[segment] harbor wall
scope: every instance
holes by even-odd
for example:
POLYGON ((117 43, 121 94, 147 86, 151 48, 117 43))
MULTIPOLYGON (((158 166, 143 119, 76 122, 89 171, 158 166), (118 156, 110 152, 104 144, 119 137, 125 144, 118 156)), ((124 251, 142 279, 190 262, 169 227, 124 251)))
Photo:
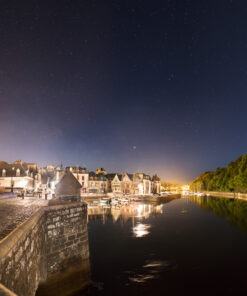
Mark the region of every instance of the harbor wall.
POLYGON ((45 278, 45 267, 46 263, 45 252, 45 219, 44 210, 42 207, 26 221, 12 232, 4 239, 0 243, 0 282, 12 291, 21 296, 22 295, 34 295, 38 285, 39 281, 45 278))
MULTIPOLYGON (((40 283, 52 282, 49 292, 46 288, 46 295, 56 295, 52 288, 56 286, 62 287, 64 282, 74 274, 81 276, 82 287, 88 285, 90 276, 89 253, 87 227, 87 207, 84 202, 70 203, 56 202, 58 204, 41 208, 0 242, 0 283, 14 293, 20 296, 34 296, 40 283)), ((63 290, 62 296, 70 293, 68 284, 63 290)), ((72 289, 80 288, 76 286, 72 289)))

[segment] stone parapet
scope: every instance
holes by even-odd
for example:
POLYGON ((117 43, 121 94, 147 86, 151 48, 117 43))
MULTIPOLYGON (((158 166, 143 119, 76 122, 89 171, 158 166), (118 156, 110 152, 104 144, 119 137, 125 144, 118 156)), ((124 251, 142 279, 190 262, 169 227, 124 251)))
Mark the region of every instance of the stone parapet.
POLYGON ((56 205, 51 205, 41 208, 0 242, 0 282, 6 287, 20 296, 34 296, 40 282, 44 282, 59 274, 65 274, 67 269, 74 265, 78 270, 85 264, 89 273, 89 253, 87 227, 87 204, 82 202, 71 203, 57 202, 56 205))
POLYGON ((72 261, 77 262, 82 257, 85 259, 89 258, 88 238, 87 227, 87 207, 86 203, 69 203, 68 205, 64 204, 53 206, 49 206, 46 212, 46 245, 47 267, 48 276, 62 270, 66 270, 67 266, 71 266, 72 261))
POLYGON ((45 275, 45 221, 44 208, 41 208, 26 221, 20 225, 12 232, 0 242, 0 282, 12 291, 13 291, 19 295, 34 295, 39 282, 45 275))

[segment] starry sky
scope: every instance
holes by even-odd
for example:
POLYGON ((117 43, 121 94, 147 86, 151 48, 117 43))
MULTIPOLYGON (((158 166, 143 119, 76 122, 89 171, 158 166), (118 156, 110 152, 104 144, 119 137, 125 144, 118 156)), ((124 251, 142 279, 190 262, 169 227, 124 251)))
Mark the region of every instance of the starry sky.
POLYGON ((109 172, 138 172, 157 173, 164 181, 189 182, 202 172, 223 166, 246 152, 247 139, 246 118, 247 102, 247 4, 245 0, 161 0, 105 0, 63 0, 38 1, 2 0, 0 4, 0 159, 7 161, 21 159, 43 165, 63 161, 65 165, 76 165, 87 166, 90 171, 102 166, 109 172))

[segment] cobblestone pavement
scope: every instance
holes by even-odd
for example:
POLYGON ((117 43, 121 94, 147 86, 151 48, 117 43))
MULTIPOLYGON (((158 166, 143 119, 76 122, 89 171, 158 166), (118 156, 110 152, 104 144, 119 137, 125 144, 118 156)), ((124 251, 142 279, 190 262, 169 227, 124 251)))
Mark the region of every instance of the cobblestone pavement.
POLYGON ((11 198, 1 198, 0 196, 0 240, 2 239, 18 226, 20 224, 26 220, 29 217, 39 208, 43 206, 47 205, 48 201, 47 200, 27 199, 21 200, 23 199, 11 198))

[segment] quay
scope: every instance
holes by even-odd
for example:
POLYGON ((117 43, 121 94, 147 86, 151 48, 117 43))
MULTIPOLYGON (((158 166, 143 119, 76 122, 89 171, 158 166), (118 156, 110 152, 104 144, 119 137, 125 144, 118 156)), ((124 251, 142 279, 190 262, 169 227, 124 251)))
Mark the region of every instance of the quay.
POLYGON ((214 191, 216 192, 210 191, 201 191, 199 192, 198 190, 198 193, 203 193, 201 194, 215 197, 230 198, 240 199, 243 200, 247 200, 247 193, 231 192, 218 192, 214 191))
POLYGON ((81 201, 80 194, 80 185, 72 174, 65 174, 58 184, 56 192, 56 198, 50 201, 16 200, 4 199, 0 201, 1 213, 7 212, 0 218, 1 226, 0 257, 0 295, 16 295, 23 296, 46 295, 68 295, 84 288, 90 284, 90 274, 89 251, 87 227, 87 204, 81 201))

